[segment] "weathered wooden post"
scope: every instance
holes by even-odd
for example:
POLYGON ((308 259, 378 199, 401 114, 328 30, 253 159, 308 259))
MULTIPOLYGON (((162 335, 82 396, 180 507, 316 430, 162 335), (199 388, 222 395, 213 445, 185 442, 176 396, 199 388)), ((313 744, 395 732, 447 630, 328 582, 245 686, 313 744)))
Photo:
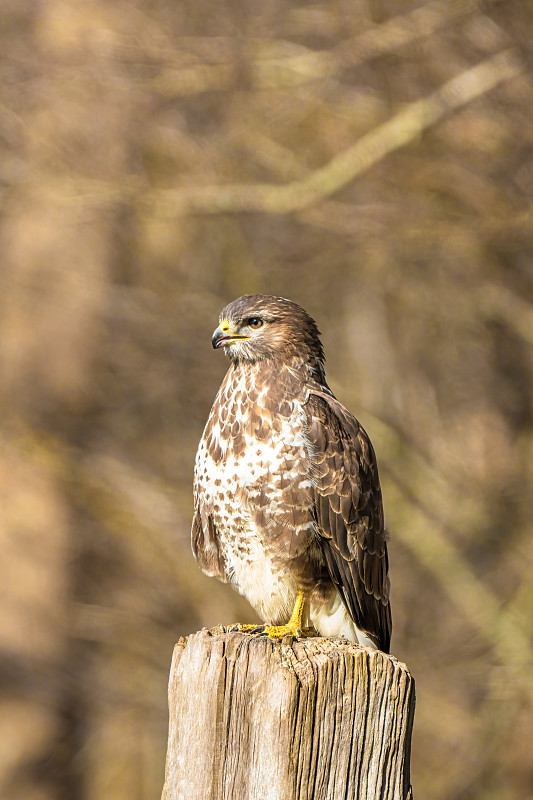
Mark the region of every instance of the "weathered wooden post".
POLYGON ((170 720, 165 783, 162 800, 375 800, 407 800, 411 798, 410 775, 410 744, 415 702, 414 682, 405 666, 389 656, 336 639, 308 638, 288 643, 252 636, 220 627, 193 634, 175 646, 169 686, 170 720))

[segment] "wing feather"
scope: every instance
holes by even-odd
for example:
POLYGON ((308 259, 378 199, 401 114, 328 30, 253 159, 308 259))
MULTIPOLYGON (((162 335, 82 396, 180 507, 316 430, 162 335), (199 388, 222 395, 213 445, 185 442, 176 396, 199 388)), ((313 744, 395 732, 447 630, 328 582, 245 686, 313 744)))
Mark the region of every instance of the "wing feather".
POLYGON ((337 587, 345 605, 357 627, 369 636, 381 650, 388 652, 392 625, 389 598, 388 560, 381 494, 376 459, 368 436, 355 418, 334 398, 325 392, 312 391, 305 406, 308 417, 308 434, 312 449, 315 513, 323 552, 331 579, 337 587))
POLYGON ((222 582, 227 582, 225 563, 213 519, 205 510, 202 503, 198 503, 194 513, 191 531, 191 541, 193 553, 201 568, 208 575, 218 577, 222 582))

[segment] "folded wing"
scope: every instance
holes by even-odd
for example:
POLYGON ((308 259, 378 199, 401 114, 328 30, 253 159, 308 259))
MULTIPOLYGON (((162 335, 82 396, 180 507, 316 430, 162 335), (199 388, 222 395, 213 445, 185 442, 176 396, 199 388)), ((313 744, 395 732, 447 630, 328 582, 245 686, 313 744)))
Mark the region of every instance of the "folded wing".
POLYGON ((390 582, 388 576, 388 560, 381 493, 375 455, 367 434, 354 417, 334 398, 325 392, 312 391, 305 407, 308 417, 308 433, 312 448, 312 464, 314 491, 314 508, 323 552, 330 576, 357 628, 365 632, 383 652, 389 651, 392 622, 389 602, 390 582))

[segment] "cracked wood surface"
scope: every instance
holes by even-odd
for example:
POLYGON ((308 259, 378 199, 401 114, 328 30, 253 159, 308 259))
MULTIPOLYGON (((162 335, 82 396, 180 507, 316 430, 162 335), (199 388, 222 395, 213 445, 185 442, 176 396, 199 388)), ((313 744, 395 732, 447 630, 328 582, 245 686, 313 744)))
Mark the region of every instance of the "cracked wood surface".
POLYGON ((393 657, 337 639, 311 638, 287 643, 218 628, 199 631, 176 645, 170 674, 169 691, 170 720, 165 783, 162 800, 371 800, 407 800, 411 798, 409 758, 415 699, 414 682, 406 667, 393 657))

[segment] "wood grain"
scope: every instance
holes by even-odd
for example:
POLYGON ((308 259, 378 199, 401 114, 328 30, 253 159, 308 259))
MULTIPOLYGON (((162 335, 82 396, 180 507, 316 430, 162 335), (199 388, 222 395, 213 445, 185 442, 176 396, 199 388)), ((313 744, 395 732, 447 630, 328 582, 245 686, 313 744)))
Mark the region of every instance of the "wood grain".
POLYGON ((170 721, 165 783, 162 800, 357 800, 406 800, 411 797, 409 758, 415 698, 413 679, 405 666, 392 657, 336 639, 313 638, 280 642, 219 628, 197 632, 176 645, 171 670, 169 688, 170 721))

